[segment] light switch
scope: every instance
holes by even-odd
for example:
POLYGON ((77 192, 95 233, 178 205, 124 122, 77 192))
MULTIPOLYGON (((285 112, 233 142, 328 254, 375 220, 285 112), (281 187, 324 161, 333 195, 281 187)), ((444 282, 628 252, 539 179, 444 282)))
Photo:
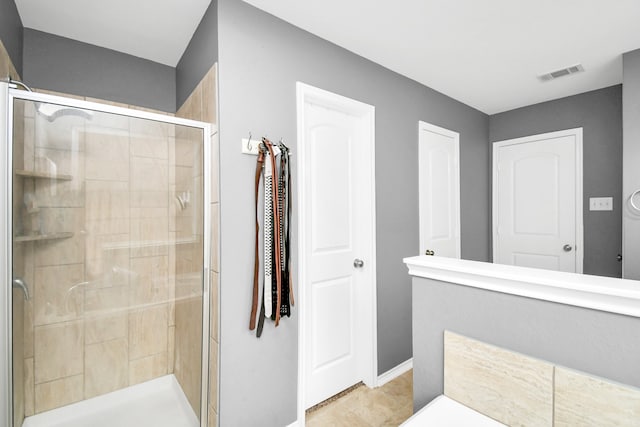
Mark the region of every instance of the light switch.
POLYGON ((597 198, 593 197, 589 199, 590 203, 590 211, 613 211, 613 197, 601 197, 597 198))

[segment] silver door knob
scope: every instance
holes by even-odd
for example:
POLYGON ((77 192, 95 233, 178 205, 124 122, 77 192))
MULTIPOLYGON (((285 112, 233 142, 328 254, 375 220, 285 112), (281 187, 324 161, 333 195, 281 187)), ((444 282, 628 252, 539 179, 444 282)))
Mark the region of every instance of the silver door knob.
POLYGON ((435 251, 428 249, 425 251, 425 255, 429 256, 433 256, 435 255, 435 251))
POLYGON ((566 244, 563 246, 563 250, 566 252, 570 252, 572 250, 572 246, 568 244, 566 244))
POLYGON ((354 267, 357 268, 362 268, 364 265, 364 261, 360 259, 355 259, 353 263, 354 267))

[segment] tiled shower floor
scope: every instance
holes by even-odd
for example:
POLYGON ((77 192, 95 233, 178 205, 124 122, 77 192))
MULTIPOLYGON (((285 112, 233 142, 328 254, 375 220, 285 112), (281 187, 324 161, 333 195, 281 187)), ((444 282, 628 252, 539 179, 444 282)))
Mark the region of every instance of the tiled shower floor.
POLYGON ((138 427, 144 426, 163 427, 199 427, 199 422, 174 376, 168 375, 163 377, 100 396, 26 418, 23 427, 138 427))

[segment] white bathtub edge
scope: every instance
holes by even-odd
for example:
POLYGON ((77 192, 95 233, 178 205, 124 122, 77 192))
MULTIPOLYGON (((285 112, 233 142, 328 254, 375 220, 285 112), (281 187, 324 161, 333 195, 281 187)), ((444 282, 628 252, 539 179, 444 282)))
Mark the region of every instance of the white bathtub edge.
POLYGON ((463 426, 486 427, 506 427, 505 425, 450 398, 444 395, 440 395, 434 399, 399 426, 402 427, 418 427, 427 425, 433 427, 454 427, 463 426))

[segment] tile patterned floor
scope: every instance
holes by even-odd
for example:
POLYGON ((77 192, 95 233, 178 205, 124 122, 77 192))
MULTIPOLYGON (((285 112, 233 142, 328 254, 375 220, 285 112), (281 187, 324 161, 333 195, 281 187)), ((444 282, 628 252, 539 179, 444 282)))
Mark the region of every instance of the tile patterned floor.
POLYGON ((307 411, 306 422, 307 427, 396 427, 410 417, 413 412, 412 370, 408 372, 379 388, 371 389, 363 385, 356 388, 347 394, 324 406, 307 411))

